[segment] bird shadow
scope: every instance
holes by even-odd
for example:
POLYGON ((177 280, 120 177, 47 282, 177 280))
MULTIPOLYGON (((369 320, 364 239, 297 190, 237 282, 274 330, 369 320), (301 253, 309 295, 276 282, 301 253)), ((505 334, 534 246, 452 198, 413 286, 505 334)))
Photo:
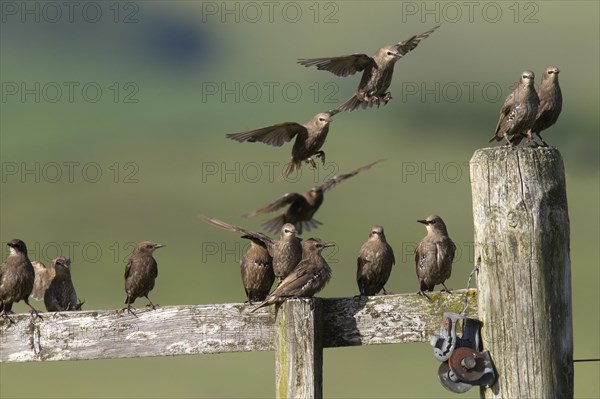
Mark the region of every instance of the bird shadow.
POLYGON ((369 299, 369 296, 357 296, 353 297, 335 298, 325 298, 321 299, 323 308, 324 326, 324 347, 357 346, 362 345, 362 338, 357 325, 356 315, 364 309, 369 299))

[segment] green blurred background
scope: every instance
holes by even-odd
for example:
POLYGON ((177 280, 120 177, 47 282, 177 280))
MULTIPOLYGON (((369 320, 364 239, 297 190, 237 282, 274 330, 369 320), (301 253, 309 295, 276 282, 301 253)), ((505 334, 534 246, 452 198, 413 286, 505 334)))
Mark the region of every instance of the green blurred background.
MULTIPOLYGON (((476 149, 488 146, 503 101, 524 69, 535 70, 537 83, 545 66, 558 65, 565 104, 559 121, 543 137, 560 149, 565 161, 570 209, 575 358, 600 357, 599 238, 599 2, 472 2, 471 14, 463 2, 275 2, 271 4, 235 2, 80 2, 71 11, 61 3, 2 1, 1 52, 1 223, 2 259, 7 255, 5 242, 18 236, 30 246, 31 258, 47 261, 59 252, 73 257, 73 279, 87 309, 120 309, 124 299, 122 274, 133 241, 152 240, 168 245, 156 253, 161 273, 151 298, 162 305, 238 302, 244 299, 237 261, 246 244, 236 236, 199 222, 196 215, 205 214, 257 230, 264 218, 245 219, 240 216, 289 191, 303 191, 338 172, 348 171, 382 157, 387 161, 331 190, 316 217, 324 224, 313 234, 338 244, 338 251, 327 253, 335 275, 321 295, 327 297, 355 295, 355 257, 372 224, 383 224, 398 261, 386 288, 395 293, 416 291, 412 249, 426 231, 415 220, 436 212, 444 218, 460 251, 448 286, 462 288, 472 267, 472 221, 468 161, 476 149), (405 39, 440 23, 442 27, 396 65, 391 102, 383 108, 336 115, 325 147, 328 163, 316 173, 305 167, 297 182, 270 178, 268 162, 287 163, 292 145, 279 149, 257 144, 240 144, 225 139, 224 134, 286 121, 302 122, 346 100, 355 90, 360 77, 343 78, 295 64, 296 58, 375 52, 378 47, 405 39), (214 249, 228 251, 229 255, 214 254, 214 249)), ((0 365, 1 397, 263 397, 274 396, 274 357, 270 352, 176 357, 0 365)), ((436 380, 437 363, 427 343, 346 348, 325 351, 324 394, 328 397, 452 397, 436 380)), ((575 364, 575 397, 600 397, 599 363, 575 364)), ((28 310, 22 302, 14 307, 17 312, 28 310)), ((477 388, 463 397, 479 397, 477 388)))

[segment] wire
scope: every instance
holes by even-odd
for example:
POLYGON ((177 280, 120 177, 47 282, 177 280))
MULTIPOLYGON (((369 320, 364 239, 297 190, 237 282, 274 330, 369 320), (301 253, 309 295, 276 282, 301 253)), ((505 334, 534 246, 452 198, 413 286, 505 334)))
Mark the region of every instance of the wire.
POLYGON ((465 295, 464 306, 461 314, 466 316, 468 307, 469 292, 471 281, 474 274, 474 273, 479 272, 481 260, 481 257, 478 257, 476 264, 475 264, 473 269, 470 274, 468 280, 466 290, 467 291, 465 295))
POLYGON ((600 358, 596 358, 598 359, 579 359, 573 360, 574 364, 576 362, 600 362, 600 358))

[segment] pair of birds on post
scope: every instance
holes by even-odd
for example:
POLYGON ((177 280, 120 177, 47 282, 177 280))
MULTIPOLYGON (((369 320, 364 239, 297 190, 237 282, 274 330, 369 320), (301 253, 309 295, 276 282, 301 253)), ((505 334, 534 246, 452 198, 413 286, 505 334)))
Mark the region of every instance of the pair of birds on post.
POLYGON ((325 164, 325 152, 321 149, 327 137, 332 117, 341 111, 353 111, 359 108, 366 108, 375 105, 379 106, 382 101, 385 105, 392 99, 391 94, 387 91, 391 83, 395 63, 409 52, 415 49, 420 42, 431 35, 440 26, 436 26, 428 31, 411 37, 394 45, 382 47, 371 57, 365 54, 355 54, 342 56, 307 59, 301 59, 297 62, 307 67, 315 66, 320 70, 326 70, 340 77, 345 77, 359 72, 363 74, 356 93, 347 101, 336 109, 315 115, 312 119, 303 124, 292 122, 285 122, 257 129, 227 135, 226 137, 239 142, 261 142, 265 144, 279 147, 295 138, 290 162, 283 171, 283 178, 300 169, 303 162, 309 163, 313 167, 317 167, 313 157, 318 157, 325 164))
MULTIPOLYGON (((54 258, 48 268, 40 262, 29 260, 26 244, 21 239, 15 239, 7 243, 10 249, 9 255, 4 263, 0 267, 0 313, 5 319, 12 310, 12 304, 23 300, 38 317, 38 312, 29 302, 30 295, 38 300, 43 300, 47 311, 63 311, 80 310, 84 302, 79 302, 71 277, 70 268, 71 260, 61 256, 54 258)), ((153 289, 158 272, 157 263, 152 254, 155 249, 163 247, 163 245, 146 241, 138 244, 134 250, 126 266, 125 273, 126 309, 133 314, 131 307, 137 297, 147 297, 150 306, 154 309, 154 305, 147 295, 153 289)))
POLYGON ((505 139, 510 147, 514 147, 526 138, 536 146, 540 146, 533 137, 533 132, 539 137, 543 145, 547 145, 540 133, 553 125, 557 121, 562 109, 562 94, 559 83, 558 76, 560 69, 550 66, 545 69, 537 93, 534 86, 534 72, 527 70, 522 73, 518 86, 509 95, 502 106, 494 137, 490 138, 490 142, 505 139))

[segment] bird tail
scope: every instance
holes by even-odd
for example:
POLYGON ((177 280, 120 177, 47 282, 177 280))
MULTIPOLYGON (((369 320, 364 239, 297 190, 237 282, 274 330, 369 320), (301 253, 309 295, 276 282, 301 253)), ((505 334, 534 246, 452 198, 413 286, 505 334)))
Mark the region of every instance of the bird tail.
POLYGON ((347 111, 351 112, 357 109, 362 106, 364 108, 366 108, 366 103, 362 101, 357 98, 356 94, 351 97, 351 98, 341 105, 338 108, 339 111, 347 111))
POLYGON ((280 231, 282 227, 285 223, 285 218, 284 214, 281 215, 271 219, 267 220, 260 224, 268 231, 274 233, 276 233, 280 231))
POLYGON ((301 165, 302 165, 302 161, 300 159, 299 161, 292 159, 287 165, 282 174, 282 176, 284 179, 286 178, 292 173, 300 169, 301 165))
POLYGON ((323 223, 315 219, 311 219, 311 220, 301 222, 303 227, 307 230, 305 231, 311 231, 311 229, 315 229, 320 225, 323 223))
POLYGON ((257 306, 251 310, 252 313, 261 308, 264 307, 268 306, 274 303, 275 302, 273 298, 269 297, 267 299, 257 306))
POLYGON ((495 135, 488 141, 490 142, 497 141, 501 141, 502 139, 502 137, 495 135))

